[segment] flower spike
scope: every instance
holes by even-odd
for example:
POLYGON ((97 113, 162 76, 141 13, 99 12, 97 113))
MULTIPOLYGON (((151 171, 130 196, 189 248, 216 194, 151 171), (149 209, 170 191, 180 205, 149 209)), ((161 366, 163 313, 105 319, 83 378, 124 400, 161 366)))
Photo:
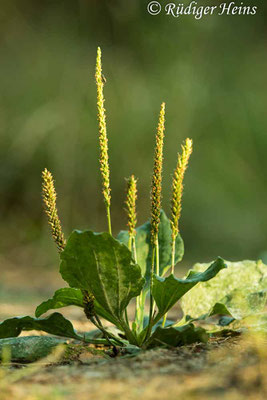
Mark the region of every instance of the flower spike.
POLYGON ((103 90, 104 86, 104 83, 102 71, 101 54, 101 50, 99 46, 97 50, 96 66, 96 70, 95 75, 97 90, 97 104, 98 114, 99 130, 100 152, 100 168, 102 179, 102 189, 105 203, 107 211, 108 225, 109 229, 109 233, 111 233, 110 208, 111 199, 110 178, 109 158, 108 153, 108 142, 106 124, 106 119, 104 103, 105 102, 103 90))
POLYGON ((161 192, 162 176, 163 154, 163 142, 164 138, 165 122, 165 103, 162 103, 159 116, 159 121, 156 136, 156 141, 154 159, 154 164, 152 180, 151 191, 151 240, 153 245, 156 245, 159 227, 160 220, 161 200, 161 192))
POLYGON ((185 172, 187 168, 189 159, 192 152, 192 146, 193 144, 191 139, 187 138, 184 145, 181 146, 182 150, 181 154, 178 153, 178 159, 176 168, 173 175, 172 188, 171 211, 171 218, 172 240, 172 272, 174 272, 175 256, 175 241, 177 236, 179 232, 179 222, 181 214, 182 207, 183 183, 185 172))
POLYGON ((135 227, 137 222, 136 211, 137 189, 137 180, 136 180, 134 175, 131 175, 127 180, 127 192, 125 204, 126 204, 126 209, 128 220, 128 224, 129 237, 132 238, 136 235, 135 227))
POLYGON ((45 213, 47 214, 48 219, 48 223, 50 226, 53 238, 58 248, 59 252, 63 251, 66 243, 59 218, 56 204, 56 200, 57 196, 55 188, 52 174, 46 169, 42 173, 42 177, 43 181, 42 186, 42 194, 44 206, 45 213))

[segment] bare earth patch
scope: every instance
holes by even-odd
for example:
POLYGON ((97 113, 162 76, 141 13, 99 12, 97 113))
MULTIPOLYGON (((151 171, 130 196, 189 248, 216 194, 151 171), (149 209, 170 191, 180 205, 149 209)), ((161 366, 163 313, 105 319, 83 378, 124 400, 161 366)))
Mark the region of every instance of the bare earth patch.
POLYGON ((144 399, 161 399, 167 396, 170 399, 204 399, 208 398, 235 399, 265 399, 267 394, 267 360, 266 341, 258 337, 245 337, 243 338, 228 338, 218 341, 211 341, 208 345, 199 344, 173 349, 159 349, 142 352, 135 357, 123 356, 112 358, 88 346, 73 346, 62 361, 52 364, 39 363, 38 367, 34 370, 34 364, 26 365, 14 365, 7 371, 7 367, 2 367, 1 371, 7 373, 6 377, 2 376, 1 391, 1 400, 16 399, 123 399, 135 399, 140 396, 144 399), (27 373, 22 378, 18 375, 21 371, 27 373), (12 374, 17 375, 12 382, 12 374))

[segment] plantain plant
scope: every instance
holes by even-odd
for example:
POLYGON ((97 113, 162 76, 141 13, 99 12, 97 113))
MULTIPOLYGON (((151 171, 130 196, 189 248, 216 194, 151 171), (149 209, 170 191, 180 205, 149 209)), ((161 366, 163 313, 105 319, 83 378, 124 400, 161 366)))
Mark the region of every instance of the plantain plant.
POLYGON ((166 316, 170 309, 186 294, 200 282, 208 281, 217 275, 221 270, 226 268, 225 262, 219 257, 202 271, 191 270, 183 280, 175 277, 175 265, 183 259, 184 247, 179 225, 181 210, 184 176, 192 150, 192 140, 186 139, 178 155, 177 164, 173 174, 170 219, 161 208, 162 186, 163 151, 165 124, 165 103, 161 105, 155 143, 154 164, 151 186, 151 220, 137 228, 137 180, 133 174, 127 180, 125 207, 128 221, 127 229, 120 232, 116 238, 112 236, 110 176, 106 122, 104 102, 104 83, 101 60, 101 51, 98 47, 96 63, 97 106, 98 112, 100 155, 100 171, 102 179, 102 189, 107 219, 107 232, 97 233, 90 230, 74 230, 66 241, 59 218, 56 203, 56 192, 52 175, 46 168, 42 174, 42 187, 44 208, 47 215, 53 238, 58 250, 60 259, 60 273, 69 286, 56 291, 53 297, 41 303, 36 309, 35 318, 29 316, 10 318, 0 324, 0 338, 18 336, 22 330, 41 330, 55 335, 72 338, 90 343, 117 346, 135 346, 139 348, 148 348, 161 345, 174 346, 207 340, 208 334, 204 328, 196 327, 193 322, 197 319, 185 316, 179 321, 169 321, 166 316), (83 334, 76 332, 71 323, 59 313, 55 312, 44 318, 39 318, 46 312, 71 305, 82 308, 87 319, 91 321, 97 329, 83 334), (128 310, 130 302, 135 309, 134 321, 129 321, 128 310))

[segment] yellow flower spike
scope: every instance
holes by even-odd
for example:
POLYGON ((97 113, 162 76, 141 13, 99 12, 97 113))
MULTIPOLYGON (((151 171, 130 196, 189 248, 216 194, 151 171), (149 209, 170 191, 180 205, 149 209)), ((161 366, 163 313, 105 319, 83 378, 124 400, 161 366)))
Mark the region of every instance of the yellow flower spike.
POLYGON ((126 209, 128 220, 128 224, 127 222, 129 234, 130 239, 131 239, 136 236, 136 231, 135 231, 137 220, 136 211, 137 189, 137 181, 134 175, 131 175, 127 180, 127 192, 125 204, 126 204, 126 209))
POLYGON ((160 220, 161 200, 161 192, 162 176, 163 154, 163 145, 165 125, 165 103, 162 103, 159 116, 159 121, 156 136, 156 141, 154 159, 154 164, 152 180, 151 191, 151 237, 152 245, 157 245, 157 239, 159 227, 160 220))
MULTIPOLYGON (((136 230, 135 230, 137 222, 136 208, 137 192, 137 181, 134 175, 131 175, 127 180, 127 191, 125 205, 126 203, 126 211, 127 215, 128 223, 127 222, 128 228, 129 238, 128 247, 132 254, 135 263, 137 263, 136 240, 136 230)), ((136 297, 136 303, 135 320, 137 328, 141 327, 143 323, 143 317, 142 310, 140 302, 143 295, 141 291, 141 294, 136 297)), ((126 318, 128 319, 127 313, 126 318)))
MULTIPOLYGON (((55 188, 52 174, 46 169, 42 173, 42 177, 43 181, 42 186, 42 194, 45 212, 48 218, 48 223, 50 226, 53 238, 56 244, 59 251, 60 252, 64 250, 66 243, 62 230, 61 223, 59 219, 56 204, 56 200, 57 196, 55 188)), ((83 289, 83 296, 84 312, 87 318, 90 319, 95 315, 94 308, 94 296, 87 291, 83 289)))
POLYGON ((100 153, 100 168, 102 179, 102 186, 105 205, 106 205, 108 222, 109 233, 111 234, 110 207, 111 200, 110 177, 109 161, 108 152, 108 142, 106 124, 106 119, 104 103, 105 102, 103 90, 104 86, 104 83, 102 71, 101 54, 101 50, 99 46, 97 50, 96 66, 96 70, 95 75, 97 90, 97 105, 98 113, 99 131, 100 153))
POLYGON ((171 212, 171 218, 172 240, 172 273, 174 272, 175 252, 175 241, 177 236, 179 232, 179 222, 181 214, 182 207, 183 183, 185 172, 187 168, 189 159, 192 152, 193 147, 193 143, 191 139, 187 138, 184 145, 181 146, 182 150, 181 154, 178 153, 178 159, 176 168, 173 175, 172 186, 171 212))
POLYGON ((165 124, 165 103, 162 102, 159 116, 159 120, 156 135, 156 139, 154 157, 154 163, 151 187, 151 218, 150 222, 151 226, 151 235, 152 253, 150 273, 150 296, 149 319, 148 327, 147 332, 147 338, 150 334, 152 329, 152 322, 156 304, 154 299, 152 295, 153 279, 153 274, 159 275, 159 254, 158 235, 160 219, 161 203, 162 181, 163 153, 163 148, 165 124))
POLYGON ((53 238, 58 248, 59 252, 63 251, 66 243, 62 230, 61 223, 59 219, 56 204, 56 200, 57 196, 55 188, 52 174, 46 169, 42 173, 42 194, 44 206, 45 213, 47 214, 48 219, 48 223, 50 226, 53 238))

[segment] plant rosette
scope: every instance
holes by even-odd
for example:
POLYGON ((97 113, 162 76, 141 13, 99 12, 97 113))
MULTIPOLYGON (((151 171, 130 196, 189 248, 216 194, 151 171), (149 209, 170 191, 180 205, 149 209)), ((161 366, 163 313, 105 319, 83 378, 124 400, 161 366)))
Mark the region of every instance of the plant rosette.
POLYGON ((149 221, 136 228, 137 181, 133 174, 128 178, 125 204, 129 229, 120 232, 116 239, 112 234, 110 176, 104 93, 104 84, 101 60, 101 50, 98 48, 96 67, 97 103, 99 127, 100 161, 100 169, 108 232, 96 233, 90 230, 74 230, 66 241, 59 218, 56 203, 56 192, 52 175, 47 169, 43 170, 43 201, 52 235, 58 249, 60 258, 60 273, 69 286, 56 291, 53 296, 36 307, 35 318, 30 316, 9 318, 0 324, 0 339, 18 337, 22 331, 39 330, 55 335, 97 345, 106 345, 114 348, 123 347, 133 355, 140 349, 146 349, 158 346, 174 347, 199 342, 203 342, 226 326, 231 330, 244 326, 263 330, 266 325, 266 315, 264 309, 266 302, 266 266, 260 262, 247 261, 236 263, 225 262, 220 256, 212 263, 195 265, 182 280, 174 276, 174 268, 182 260, 184 253, 184 245, 180 232, 180 220, 184 177, 192 151, 192 140, 186 139, 181 148, 173 174, 170 219, 161 208, 164 133, 165 129, 165 102, 161 105, 155 141, 154 163, 151 186, 151 216, 149 221), (75 306, 83 309, 86 317, 96 326, 97 331, 80 333, 76 332, 71 322, 57 311, 41 319, 46 312, 68 306, 75 306), (167 319, 167 314, 180 299, 184 315, 180 321, 171 321, 167 319), (197 324, 215 315, 220 317, 211 330, 197 324), (135 316, 133 321, 128 320, 128 306, 135 298, 135 316), (104 321, 112 323, 113 327, 106 327, 104 321))

